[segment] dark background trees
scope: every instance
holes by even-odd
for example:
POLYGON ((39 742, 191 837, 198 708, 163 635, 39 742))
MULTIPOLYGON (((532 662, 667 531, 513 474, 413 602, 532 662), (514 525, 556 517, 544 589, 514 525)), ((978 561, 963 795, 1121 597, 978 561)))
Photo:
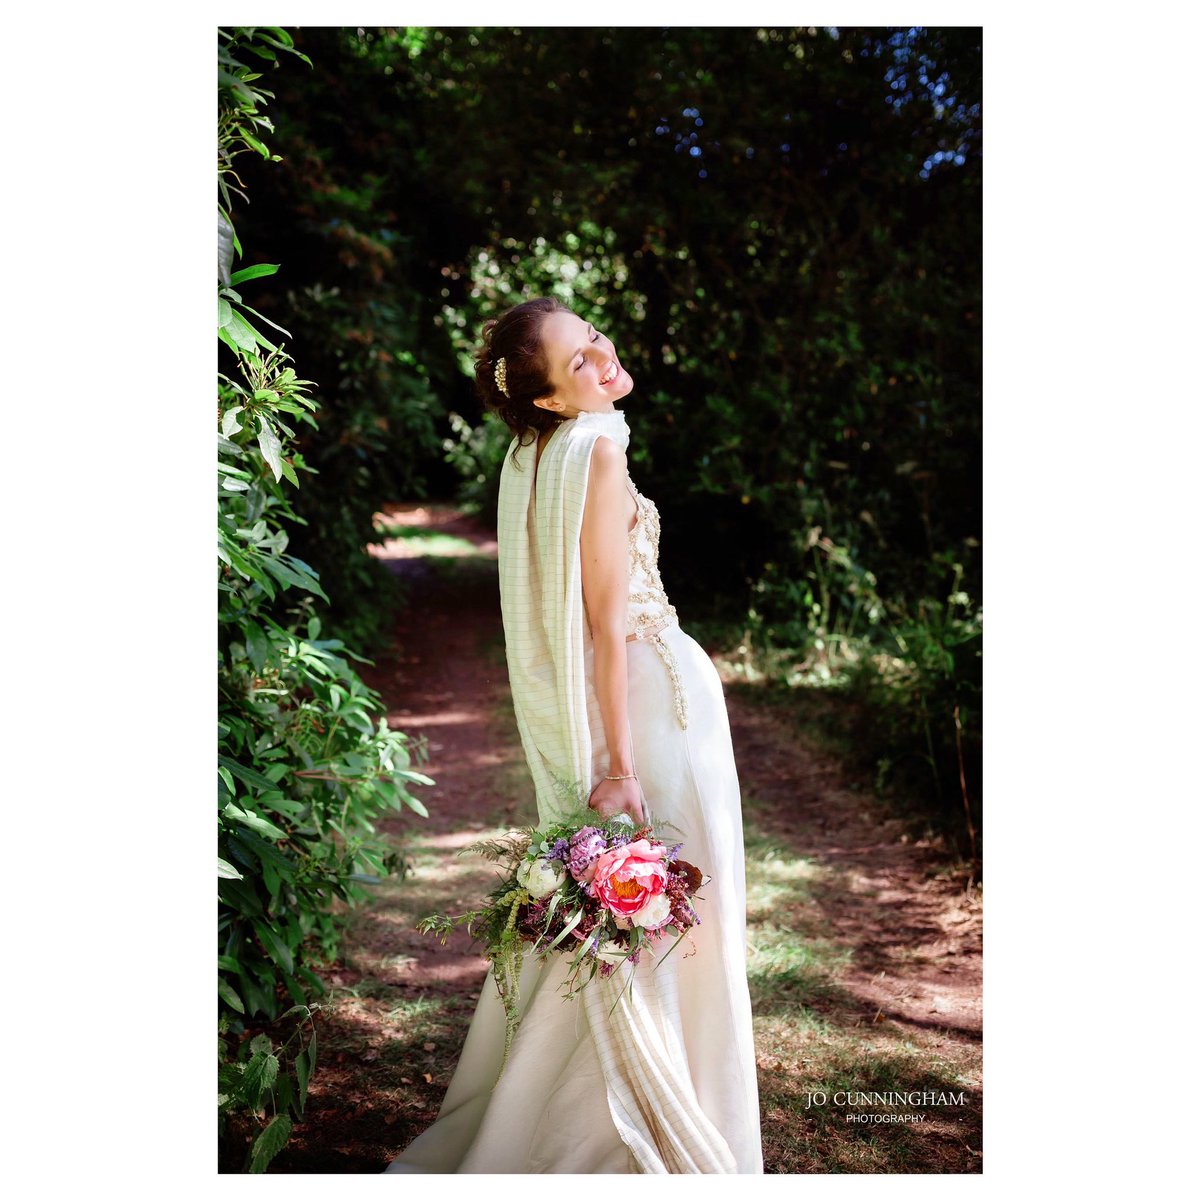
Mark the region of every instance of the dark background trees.
POLYGON ((295 552, 317 569, 332 598, 334 625, 360 643, 378 634, 392 583, 360 549, 372 537, 371 514, 389 498, 451 497, 489 511, 508 431, 480 414, 465 363, 481 320, 526 296, 554 293, 611 335, 637 385, 624 407, 634 431, 631 472, 664 513, 663 573, 687 626, 740 651, 750 668, 808 698, 814 720, 836 715, 848 743, 877 767, 881 790, 905 780, 927 793, 939 818, 952 823, 978 804, 980 597, 981 38, 979 29, 457 28, 451 29, 297 29, 296 44, 313 62, 269 72, 280 164, 247 167, 251 203, 238 228, 261 260, 285 264, 259 291, 260 309, 287 326, 321 405, 320 433, 300 433, 305 460, 319 471, 299 494, 295 552))

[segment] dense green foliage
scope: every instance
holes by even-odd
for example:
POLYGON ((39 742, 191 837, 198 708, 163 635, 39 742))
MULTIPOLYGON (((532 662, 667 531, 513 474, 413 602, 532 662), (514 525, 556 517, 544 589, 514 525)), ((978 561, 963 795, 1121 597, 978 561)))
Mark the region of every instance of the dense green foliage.
POLYGON ((362 683, 349 660, 365 661, 335 638, 322 638, 314 598, 326 599, 317 572, 289 550, 289 528, 300 520, 291 502, 301 474, 313 470, 293 447, 297 424, 317 428, 309 384, 297 377, 288 355, 262 332, 262 323, 280 329, 244 302, 243 289, 277 270, 269 263, 232 271, 233 252, 239 249, 230 202, 240 183, 232 159, 248 151, 275 162, 261 137, 272 128, 262 110, 269 96, 245 61, 251 56, 274 64, 277 53, 293 50, 290 35, 275 28, 221 33, 219 51, 219 190, 218 335, 226 350, 227 369, 218 375, 218 629, 218 879, 219 1108, 223 1118, 252 1116, 255 1135, 245 1166, 261 1172, 287 1140, 292 1115, 300 1115, 316 1057, 315 1034, 289 1051, 300 1032, 295 1028, 278 1050, 264 1031, 251 1035, 250 1018, 268 1024, 293 1016, 311 1017, 310 998, 324 991, 311 965, 334 954, 342 922, 335 906, 352 904, 369 895, 364 886, 404 865, 373 823, 385 812, 406 807, 427 815, 409 785, 433 782, 413 769, 414 749, 405 735, 389 730, 378 696, 362 683))
POLYGON ((296 444, 321 471, 294 502, 309 523, 295 534, 300 554, 325 577, 352 580, 331 613, 339 632, 369 628, 387 578, 360 550, 372 537, 371 514, 383 500, 453 491, 489 510, 509 432, 481 415, 466 368, 480 321, 526 296, 554 293, 611 336, 637 387, 624 405, 634 431, 632 473, 664 513, 663 574, 686 624, 731 628, 752 665, 783 686, 818 686, 854 699, 855 741, 880 778, 928 794, 932 814, 970 849, 963 793, 978 824, 981 744, 980 565, 981 39, 978 29, 715 28, 303 29, 295 34, 315 70, 279 77, 279 168, 254 170, 254 243, 288 267, 264 283, 262 308, 286 315, 324 400, 321 442, 301 428, 296 444))

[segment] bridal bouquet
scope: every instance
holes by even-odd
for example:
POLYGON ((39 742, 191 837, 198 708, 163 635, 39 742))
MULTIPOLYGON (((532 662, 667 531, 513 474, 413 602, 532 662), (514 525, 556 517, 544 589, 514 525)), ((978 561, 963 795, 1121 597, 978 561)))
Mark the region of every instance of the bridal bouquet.
POLYGON ((507 868, 484 907, 455 917, 433 914, 418 922, 421 932, 440 934, 443 944, 451 927, 464 923, 474 939, 483 944, 506 1015, 505 1063, 519 1021, 518 984, 522 956, 526 949, 540 958, 553 953, 570 954, 565 998, 573 998, 597 973, 607 978, 625 962, 637 965, 644 954, 657 959, 656 968, 700 920, 692 902, 709 877, 678 856, 682 846, 658 839, 651 820, 639 826, 625 813, 599 822, 593 810, 586 810, 546 829, 526 828, 469 845, 458 853, 479 854, 507 868))

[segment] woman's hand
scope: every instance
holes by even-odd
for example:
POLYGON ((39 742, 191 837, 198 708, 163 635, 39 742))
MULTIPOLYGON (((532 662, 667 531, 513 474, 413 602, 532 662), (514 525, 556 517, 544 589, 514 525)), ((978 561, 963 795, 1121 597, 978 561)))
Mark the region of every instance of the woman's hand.
POLYGON ((644 823, 641 786, 636 778, 613 780, 602 779, 593 790, 589 798, 588 806, 595 811, 600 819, 604 820, 623 812, 627 814, 639 825, 644 823))

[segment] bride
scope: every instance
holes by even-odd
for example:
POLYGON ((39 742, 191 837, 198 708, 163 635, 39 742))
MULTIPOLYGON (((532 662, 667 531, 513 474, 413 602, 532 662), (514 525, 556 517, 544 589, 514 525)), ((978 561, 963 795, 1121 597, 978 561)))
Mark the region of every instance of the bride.
POLYGON ((658 572, 660 521, 657 507, 634 486, 627 469, 628 424, 614 404, 634 388, 607 337, 554 300, 537 298, 486 322, 476 358, 476 383, 485 402, 514 432, 501 470, 498 515, 500 590, 508 668, 518 727, 536 793, 539 827, 546 827, 585 797, 600 819, 621 812, 666 823, 659 834, 684 843, 685 856, 711 877, 696 902, 702 920, 676 954, 623 965, 608 978, 597 973, 574 1001, 561 996, 569 955, 524 959, 519 979, 521 1021, 502 1072, 505 1016, 490 967, 437 1120, 392 1161, 384 1173, 763 1173, 752 1016, 746 976, 745 870, 739 785, 720 677, 703 648, 682 629, 658 572))

